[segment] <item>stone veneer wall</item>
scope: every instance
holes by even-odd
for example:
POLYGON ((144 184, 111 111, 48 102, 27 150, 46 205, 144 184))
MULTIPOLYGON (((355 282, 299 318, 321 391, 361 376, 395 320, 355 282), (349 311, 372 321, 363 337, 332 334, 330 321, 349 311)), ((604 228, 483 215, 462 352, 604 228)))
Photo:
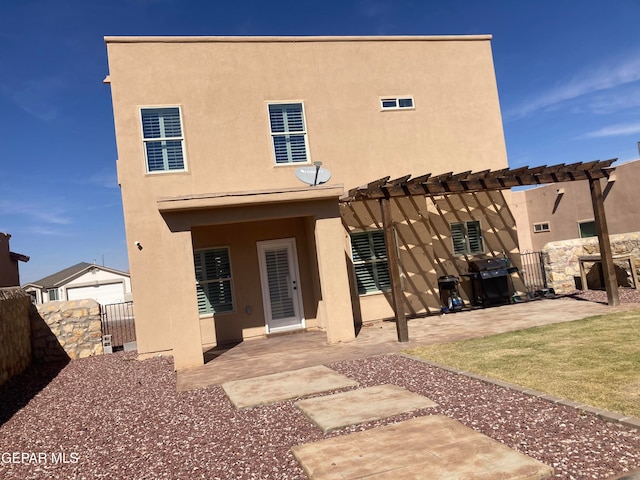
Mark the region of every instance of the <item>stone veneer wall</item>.
MULTIPOLYGON (((549 287, 554 288, 557 293, 565 293, 575 289, 575 278, 580 276, 578 256, 598 255, 600 251, 597 237, 590 238, 568 240, 548 243, 543 249, 543 258, 549 287)), ((613 255, 630 254, 634 255, 636 270, 640 265, 640 232, 632 232, 623 234, 611 235, 610 239, 613 255)), ((613 261, 622 268, 628 268, 628 262, 619 262, 613 261)))
POLYGON ((31 322, 33 356, 34 360, 49 362, 69 359, 82 358, 103 354, 100 305, 94 300, 88 299, 84 300, 48 302, 37 306, 37 310, 32 311, 31 322))
POLYGON ((29 313, 31 303, 30 296, 19 287, 10 287, 8 288, 0 288, 0 384, 4 383, 9 378, 24 371, 29 365, 31 361, 31 347, 29 313))

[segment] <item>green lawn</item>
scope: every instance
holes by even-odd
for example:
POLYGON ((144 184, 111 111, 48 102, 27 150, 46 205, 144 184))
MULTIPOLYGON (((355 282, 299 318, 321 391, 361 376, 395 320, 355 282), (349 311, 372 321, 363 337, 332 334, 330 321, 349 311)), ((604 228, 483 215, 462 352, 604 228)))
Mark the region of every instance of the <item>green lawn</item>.
POLYGON ((577 321, 534 328, 477 339, 418 348, 406 351, 410 355, 551 394, 604 409, 618 412, 631 416, 640 417, 640 309, 628 312, 594 317, 577 321))

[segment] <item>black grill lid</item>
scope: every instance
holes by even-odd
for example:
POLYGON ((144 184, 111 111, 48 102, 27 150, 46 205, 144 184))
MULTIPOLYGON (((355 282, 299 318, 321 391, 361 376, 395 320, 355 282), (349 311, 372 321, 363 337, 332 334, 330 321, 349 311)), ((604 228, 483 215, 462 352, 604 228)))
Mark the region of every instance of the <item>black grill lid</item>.
POLYGON ((470 260, 468 263, 470 273, 471 272, 477 272, 498 269, 503 269, 508 267, 508 263, 507 259, 501 258, 482 258, 484 259, 470 260))

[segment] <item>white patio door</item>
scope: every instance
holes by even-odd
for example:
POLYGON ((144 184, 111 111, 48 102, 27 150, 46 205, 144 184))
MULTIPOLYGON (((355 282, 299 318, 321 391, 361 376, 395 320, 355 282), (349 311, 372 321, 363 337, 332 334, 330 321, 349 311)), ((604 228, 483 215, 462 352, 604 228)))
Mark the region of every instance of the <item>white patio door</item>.
POLYGON ((267 333, 277 331, 304 327, 304 320, 302 312, 302 298, 299 277, 295 239, 289 238, 278 240, 258 242, 258 251, 263 302, 265 314, 267 333))

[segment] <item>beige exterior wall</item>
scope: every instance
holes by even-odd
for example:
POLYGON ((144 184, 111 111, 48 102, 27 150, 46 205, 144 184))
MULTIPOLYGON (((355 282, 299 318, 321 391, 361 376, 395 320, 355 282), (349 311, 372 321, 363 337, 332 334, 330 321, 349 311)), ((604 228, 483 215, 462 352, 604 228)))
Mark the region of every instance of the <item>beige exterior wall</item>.
MULTIPOLYGON (((588 180, 543 186, 527 190, 513 192, 513 200, 510 208, 514 214, 518 228, 519 243, 522 250, 541 251, 546 244, 550 242, 580 238, 579 222, 594 221, 594 216, 588 180), (549 223, 549 232, 534 232, 534 224, 549 223), (558 190, 564 193, 558 194, 558 190)), ((614 178, 609 181, 601 180, 607 224, 610 235, 640 231, 640 210, 636 207, 638 186, 640 178, 640 159, 615 166, 614 178)))
MULTIPOLYGON (((392 311, 384 294, 355 298, 350 287, 348 231, 365 228, 365 223, 338 209, 337 198, 345 190, 385 176, 505 168, 507 161, 489 36, 467 37, 226 38, 222 37, 184 38, 106 38, 118 154, 117 170, 122 193, 140 353, 173 350, 177 368, 203 363, 199 346, 265 334, 255 243, 265 239, 296 238, 306 326, 325 329, 330 342, 354 339, 352 300, 364 319, 389 317, 392 311), (281 102, 301 102, 304 106, 310 162, 320 161, 333 173, 329 183, 320 187, 304 187, 293 175, 299 164, 275 166, 267 105, 281 102), (146 174, 141 128, 140 107, 180 106, 183 124, 186 172, 146 174), (193 249, 208 246, 230 246, 236 311, 207 318, 197 316, 193 249), (380 99, 391 96, 412 96, 416 108, 381 112, 380 99)), ((425 299, 410 301, 410 311, 427 309, 425 299)))

